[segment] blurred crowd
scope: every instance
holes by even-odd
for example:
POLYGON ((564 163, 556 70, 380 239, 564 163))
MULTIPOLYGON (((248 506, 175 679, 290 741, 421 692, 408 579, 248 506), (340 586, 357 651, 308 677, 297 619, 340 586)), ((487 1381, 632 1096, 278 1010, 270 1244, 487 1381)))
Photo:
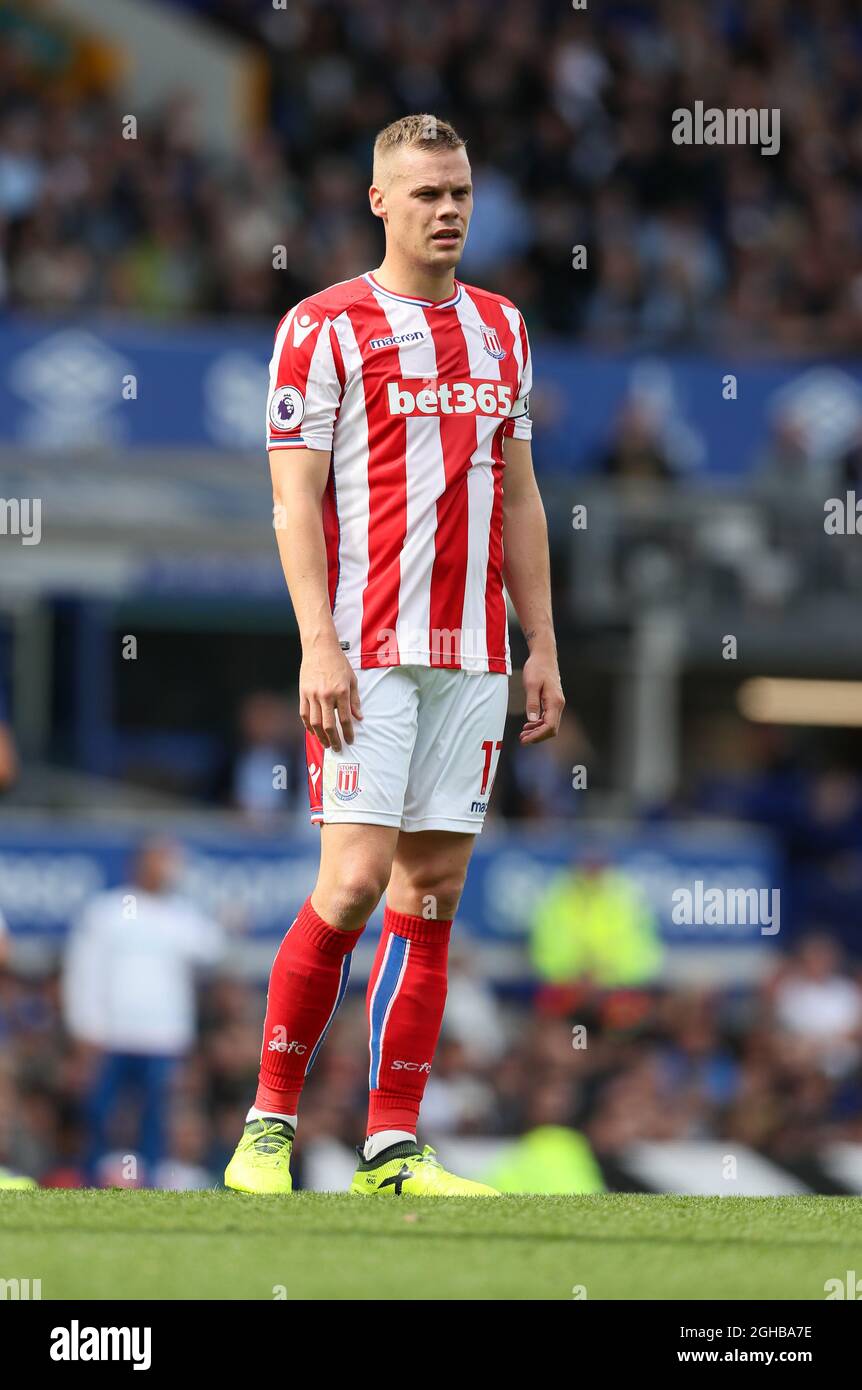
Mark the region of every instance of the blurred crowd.
POLYGON ((694 6, 686 0, 629 0, 578 10, 560 3, 472 0, 394 6, 377 0, 293 0, 284 8, 263 0, 209 0, 188 7, 256 45, 268 68, 268 118, 235 161, 207 156, 192 101, 181 92, 159 110, 138 112, 137 139, 123 139, 123 106, 104 63, 82 61, 68 30, 53 34, 49 18, 14 5, 3 8, 0 64, 0 301, 12 308, 44 311, 113 310, 172 316, 238 314, 274 317, 306 293, 369 268, 379 260, 383 244, 367 208, 371 148, 376 131, 405 112, 431 110, 451 120, 469 142, 477 204, 461 278, 506 293, 522 307, 533 329, 625 349, 698 345, 836 352, 858 349, 862 336, 862 21, 852 0, 803 5, 787 0, 731 0, 694 6), (674 144, 672 113, 700 101, 707 108, 781 109, 780 150, 770 156, 755 147, 674 144), (287 269, 272 269, 275 246, 287 247, 287 269), (587 247, 587 266, 573 270, 573 247, 587 247))
MULTIPOLYGON (((837 1140, 862 1143, 862 973, 828 938, 813 936, 800 943, 761 985, 735 990, 652 987, 638 991, 600 991, 586 981, 564 1014, 548 1006, 539 991, 533 999, 500 998, 474 971, 466 954, 455 946, 444 1030, 423 1108, 423 1133, 433 1141, 461 1135, 511 1139, 554 1125, 583 1135, 609 1186, 625 1183, 627 1146, 642 1141, 718 1139, 747 1145, 801 1173, 824 1145, 837 1140)), ((92 1180, 107 1185, 151 1184, 167 1188, 206 1187, 219 1183, 255 1088, 264 1004, 262 988, 215 974, 200 994, 200 1038, 171 1078, 165 1157, 153 1173, 128 1161, 139 1153, 137 1112, 132 1095, 114 1112, 92 1180)), ((59 977, 31 979, 0 975, 0 1164, 32 1175, 45 1185, 76 1186, 85 1182, 89 1101, 98 1055, 64 1030, 59 977)), ((350 991, 302 1098, 296 1169, 301 1183, 304 1157, 318 1146, 337 1146, 348 1158, 363 1136, 367 1098, 367 1031, 361 990, 350 991)))

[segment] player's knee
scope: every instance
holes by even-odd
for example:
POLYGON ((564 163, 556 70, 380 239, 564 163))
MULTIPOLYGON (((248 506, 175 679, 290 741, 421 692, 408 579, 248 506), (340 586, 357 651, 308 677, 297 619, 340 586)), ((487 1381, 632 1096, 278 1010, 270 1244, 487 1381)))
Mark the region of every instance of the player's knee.
POLYGON ((421 915, 431 919, 450 920, 455 916, 463 888, 462 877, 443 874, 438 876, 424 876, 422 880, 413 882, 412 888, 421 915))
POLYGON ((386 886, 386 879, 382 870, 378 872, 373 866, 359 865, 346 868, 339 874, 338 881, 330 886, 327 895, 328 908, 333 925, 353 929, 364 924, 377 906, 386 886))

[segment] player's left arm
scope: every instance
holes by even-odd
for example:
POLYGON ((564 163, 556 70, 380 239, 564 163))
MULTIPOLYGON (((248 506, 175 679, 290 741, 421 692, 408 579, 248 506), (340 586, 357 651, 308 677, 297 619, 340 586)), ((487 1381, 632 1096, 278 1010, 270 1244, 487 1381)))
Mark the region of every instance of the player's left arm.
POLYGON ((519 736, 522 745, 541 742, 556 735, 565 703, 560 677, 552 615, 549 552, 546 516, 534 473, 529 439, 506 437, 502 440, 505 464, 503 490, 503 580, 514 606, 529 649, 523 672, 527 720, 519 736))

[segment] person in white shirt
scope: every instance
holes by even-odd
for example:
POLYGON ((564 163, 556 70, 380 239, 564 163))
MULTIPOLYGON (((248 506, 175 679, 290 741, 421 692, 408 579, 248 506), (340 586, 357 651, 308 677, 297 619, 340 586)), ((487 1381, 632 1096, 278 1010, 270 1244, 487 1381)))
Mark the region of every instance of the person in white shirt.
POLYGON ((862 989, 847 967, 842 950, 836 941, 822 934, 816 934, 802 940, 795 954, 774 985, 774 1009, 785 1055, 797 1059, 800 1064, 811 1064, 824 1075, 838 1079, 852 1072, 862 1056, 862 989))
POLYGON ((88 1182, 95 1182, 99 1158, 108 1147, 108 1126, 117 1107, 129 1091, 138 1091, 141 1101, 139 1148, 150 1180, 164 1154, 165 1123, 171 1079, 178 1062, 190 1051, 196 1036, 195 979, 197 970, 215 965, 225 950, 221 929, 174 891, 179 865, 179 850, 174 844, 163 840, 144 843, 136 854, 131 882, 95 896, 84 908, 70 936, 63 972, 63 1010, 67 1030, 73 1039, 102 1053, 86 1105, 88 1137, 85 1171, 88 1182))

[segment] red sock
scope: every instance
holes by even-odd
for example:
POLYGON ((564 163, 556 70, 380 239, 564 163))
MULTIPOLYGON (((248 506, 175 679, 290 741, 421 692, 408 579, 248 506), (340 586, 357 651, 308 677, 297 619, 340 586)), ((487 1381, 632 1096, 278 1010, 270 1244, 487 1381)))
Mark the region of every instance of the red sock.
POLYGON ((330 926, 315 912, 308 897, 282 941, 270 975, 258 1087, 254 1104, 257 1110, 295 1115, 304 1081, 313 1063, 346 990, 352 950, 365 927, 346 932, 330 926))
POLYGON ((384 913, 384 925, 367 990, 367 1008, 371 1062, 368 1136, 385 1129, 400 1129, 415 1132, 421 1103, 440 1033, 447 991, 447 963, 451 920, 430 920, 393 911, 387 906, 384 913))

